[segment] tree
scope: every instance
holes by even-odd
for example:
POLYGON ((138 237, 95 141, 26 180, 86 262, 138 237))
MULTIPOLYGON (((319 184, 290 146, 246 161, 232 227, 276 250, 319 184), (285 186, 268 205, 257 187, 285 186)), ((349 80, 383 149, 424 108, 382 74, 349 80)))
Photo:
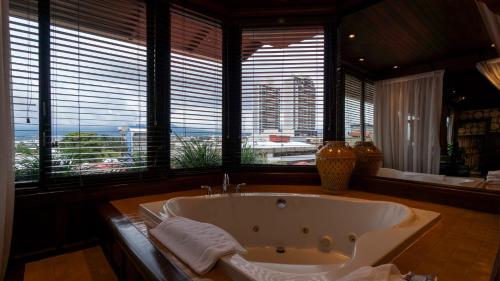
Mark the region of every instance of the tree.
POLYGON ((15 167, 16 167, 15 172, 16 180, 19 181, 28 180, 32 180, 38 176, 39 164, 39 149, 37 144, 30 145, 23 142, 21 142, 16 144, 15 148, 16 152, 15 167))
POLYGON ((93 132, 73 132, 65 135, 61 141, 57 144, 59 158, 62 162, 66 161, 68 165, 80 164, 83 162, 95 163, 100 162, 107 158, 119 158, 128 152, 124 140, 120 137, 115 137, 103 135, 99 135, 93 132))

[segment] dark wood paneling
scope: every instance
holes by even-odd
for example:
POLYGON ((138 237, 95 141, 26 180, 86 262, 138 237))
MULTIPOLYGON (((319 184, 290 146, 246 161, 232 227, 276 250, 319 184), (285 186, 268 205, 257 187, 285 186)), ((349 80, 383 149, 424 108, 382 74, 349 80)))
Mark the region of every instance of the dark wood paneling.
POLYGON ((490 47, 491 41, 486 31, 475 3, 471 0, 458 0, 454 1, 442 0, 385 0, 366 9, 343 18, 344 36, 342 40, 344 59, 352 64, 360 66, 382 77, 396 73, 408 67, 421 64, 430 64, 435 61, 473 54, 482 54, 484 58, 494 56, 494 48, 490 47), (352 40, 346 36, 354 32, 357 36, 352 40), (399 65, 398 71, 391 68, 395 65, 399 65), (357 60, 361 57, 365 58, 364 63, 357 60))
POLYGON ((163 256, 145 236, 124 216, 111 205, 108 203, 102 205, 99 210, 101 223, 100 234, 102 238, 102 246, 103 250, 119 279, 125 281, 156 280, 190 280, 183 271, 163 257, 163 256))
POLYGON ((16 206, 14 213, 14 222, 12 239, 11 254, 17 255, 21 255, 25 253, 30 253, 34 255, 38 253, 53 250, 56 248, 57 240, 58 210, 55 205, 49 206, 42 208, 36 206, 23 208, 16 206))

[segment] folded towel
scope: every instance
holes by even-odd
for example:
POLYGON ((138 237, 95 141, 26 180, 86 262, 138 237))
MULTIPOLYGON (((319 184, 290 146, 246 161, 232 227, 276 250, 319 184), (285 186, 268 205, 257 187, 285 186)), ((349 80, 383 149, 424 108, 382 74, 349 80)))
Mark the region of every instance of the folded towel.
POLYGON ((500 177, 500 170, 495 170, 497 171, 488 171, 487 177, 492 176, 500 177))
POLYGON ((222 256, 233 253, 245 253, 246 251, 231 235, 222 229, 214 225, 200 222, 177 216, 168 218, 154 228, 150 230, 151 235, 166 247, 198 274, 203 274, 209 271, 222 256))

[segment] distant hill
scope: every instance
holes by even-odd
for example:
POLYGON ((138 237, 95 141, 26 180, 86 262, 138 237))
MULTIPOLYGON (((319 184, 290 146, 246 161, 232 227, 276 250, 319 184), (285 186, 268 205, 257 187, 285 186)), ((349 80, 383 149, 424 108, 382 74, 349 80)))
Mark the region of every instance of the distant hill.
MULTIPOLYGON (((114 126, 85 126, 80 128, 77 126, 57 126, 57 128, 53 128, 52 135, 64 136, 68 134, 68 133, 77 132, 80 130, 83 132, 94 132, 100 135, 119 136, 120 134, 118 127, 114 126)), ((190 127, 181 127, 172 125, 171 132, 176 134, 180 136, 207 136, 212 135, 221 134, 222 130, 218 131, 208 130, 200 128, 190 127)), ((38 138, 38 132, 34 130, 34 125, 15 125, 15 130, 16 140, 27 140, 34 139, 38 138)), ((136 124, 132 124, 127 127, 135 128, 142 127, 136 124)))

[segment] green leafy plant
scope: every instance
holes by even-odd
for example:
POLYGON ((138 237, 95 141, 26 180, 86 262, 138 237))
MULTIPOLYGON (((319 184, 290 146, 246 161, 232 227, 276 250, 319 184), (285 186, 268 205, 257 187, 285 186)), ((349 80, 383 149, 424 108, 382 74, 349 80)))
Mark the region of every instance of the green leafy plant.
POLYGON ((199 139, 191 139, 187 140, 175 135, 180 145, 179 144, 178 150, 172 156, 172 166, 175 168, 203 168, 220 166, 222 161, 221 152, 218 146, 217 142, 199 139))
POLYGON ((265 155, 262 154, 257 152, 247 142, 242 143, 241 154, 241 164, 265 164, 266 160, 265 155))

